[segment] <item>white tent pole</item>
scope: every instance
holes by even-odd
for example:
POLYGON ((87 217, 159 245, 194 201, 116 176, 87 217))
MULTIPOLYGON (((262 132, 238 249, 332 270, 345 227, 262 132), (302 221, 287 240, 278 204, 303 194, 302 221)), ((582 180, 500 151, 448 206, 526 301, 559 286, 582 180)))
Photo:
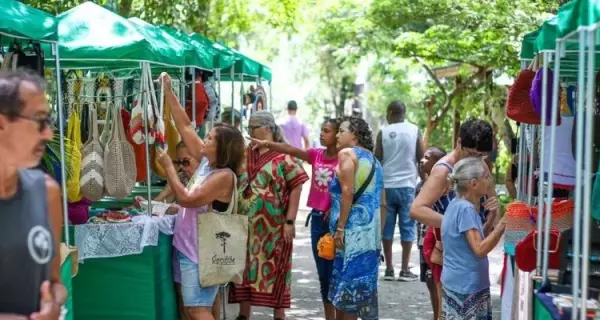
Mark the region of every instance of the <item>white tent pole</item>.
POLYGON ((65 151, 64 122, 65 118, 63 107, 62 87, 60 69, 60 62, 59 47, 58 43, 52 43, 55 54, 57 90, 57 103, 59 122, 60 145, 61 163, 60 167, 62 180, 61 186, 62 192, 63 218, 64 219, 65 239, 66 245, 70 246, 69 223, 68 212, 67 189, 66 158, 65 151))

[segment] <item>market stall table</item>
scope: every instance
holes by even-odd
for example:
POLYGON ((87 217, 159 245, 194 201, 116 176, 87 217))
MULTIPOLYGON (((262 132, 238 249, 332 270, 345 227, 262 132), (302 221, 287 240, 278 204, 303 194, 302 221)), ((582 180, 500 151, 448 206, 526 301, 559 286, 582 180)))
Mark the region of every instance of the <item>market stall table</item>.
POLYGON ((88 234, 85 240, 81 239, 80 231, 75 228, 85 228, 87 225, 70 227, 71 239, 75 239, 76 244, 80 241, 80 246, 88 249, 80 249, 80 261, 78 275, 73 280, 73 307, 75 319, 148 320, 152 319, 161 320, 177 319, 177 313, 172 271, 172 236, 157 231, 159 227, 146 222, 124 223, 122 228, 127 229, 122 234, 135 237, 135 229, 139 229, 146 239, 146 244, 140 246, 141 253, 132 253, 130 246, 121 251, 124 255, 102 258, 94 258, 89 256, 91 251, 97 254, 103 254, 102 245, 95 249, 88 246, 103 237, 114 237, 115 232, 107 232, 101 236, 88 234), (151 244, 153 236, 150 234, 156 232, 156 244, 151 244), (136 224, 143 226, 132 226, 136 224))

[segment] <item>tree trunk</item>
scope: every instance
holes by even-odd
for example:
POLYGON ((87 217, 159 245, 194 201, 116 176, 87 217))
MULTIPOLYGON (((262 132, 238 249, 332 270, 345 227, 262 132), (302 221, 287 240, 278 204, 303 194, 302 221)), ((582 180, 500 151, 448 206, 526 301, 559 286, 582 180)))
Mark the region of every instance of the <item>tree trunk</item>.
POLYGON ((120 15, 126 18, 128 18, 131 12, 133 1, 134 0, 120 0, 119 2, 118 11, 120 15))

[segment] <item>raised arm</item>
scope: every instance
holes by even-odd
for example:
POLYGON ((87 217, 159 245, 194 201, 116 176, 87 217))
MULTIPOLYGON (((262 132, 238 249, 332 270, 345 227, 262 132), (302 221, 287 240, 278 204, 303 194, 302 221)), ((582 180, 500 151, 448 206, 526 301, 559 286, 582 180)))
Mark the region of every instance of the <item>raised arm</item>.
POLYGON ((286 143, 282 143, 272 142, 264 140, 260 140, 252 138, 250 138, 255 148, 259 148, 264 147, 279 153, 287 154, 291 156, 295 157, 308 162, 312 164, 308 149, 303 149, 297 148, 286 143))
POLYGON ((410 211, 410 217, 426 225, 431 226, 440 229, 443 216, 432 209, 433 205, 446 193, 449 186, 447 178, 448 174, 448 169, 443 166, 434 166, 431 173, 425 182, 420 192, 411 206, 410 211))
POLYGON ((161 80, 164 81, 165 99, 165 103, 167 103, 171 106, 170 110, 177 129, 183 141, 190 153, 196 160, 200 161, 202 157, 202 149, 204 144, 202 140, 198 135, 193 127, 191 122, 184 109, 175 95, 172 90, 172 85, 170 76, 164 72, 161 75, 161 80))

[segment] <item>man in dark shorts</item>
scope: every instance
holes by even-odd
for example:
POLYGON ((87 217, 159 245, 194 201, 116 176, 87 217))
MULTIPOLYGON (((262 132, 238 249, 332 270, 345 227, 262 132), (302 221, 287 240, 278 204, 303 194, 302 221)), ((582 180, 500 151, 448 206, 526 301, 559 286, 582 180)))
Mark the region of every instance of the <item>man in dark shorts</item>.
POLYGON ((0 320, 17 319, 46 320, 57 320, 67 296, 66 291, 61 282, 59 249, 62 233, 63 216, 62 195, 59 185, 42 171, 31 169, 37 166, 45 152, 46 144, 53 136, 49 106, 46 99, 44 81, 36 74, 21 71, 17 72, 0 72, 0 320))

